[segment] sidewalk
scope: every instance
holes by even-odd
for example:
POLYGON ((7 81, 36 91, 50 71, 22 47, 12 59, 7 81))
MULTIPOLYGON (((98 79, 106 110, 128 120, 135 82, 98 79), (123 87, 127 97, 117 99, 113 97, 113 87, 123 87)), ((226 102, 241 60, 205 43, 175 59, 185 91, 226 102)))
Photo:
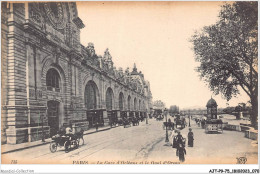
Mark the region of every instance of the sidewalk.
MULTIPOLYGON (((18 144, 13 144, 15 145, 9 144, 5 144, 1 146, 1 153, 4 154, 13 152, 22 150, 39 146, 48 144, 49 143, 52 141, 51 138, 47 138, 49 139, 45 139, 45 142, 42 142, 42 140, 35 141, 33 142, 29 142, 18 144)), ((95 128, 92 128, 88 130, 84 131, 84 135, 93 134, 91 133, 96 133, 107 130, 111 129, 112 128, 109 126, 105 126, 103 127, 99 127, 97 132, 95 128)), ((115 127, 111 127, 113 128, 119 127, 117 126, 115 127)))
MULTIPOLYGON (((233 131, 228 131, 224 130, 224 132, 220 134, 209 134, 205 133, 205 130, 200 127, 196 124, 194 120, 191 120, 191 127, 190 127, 188 126, 181 130, 180 131, 183 137, 186 138, 186 146, 185 148, 187 153, 185 156, 185 162, 181 162, 181 164, 237 164, 237 157, 247 157, 247 164, 256 164, 258 157, 258 147, 253 140, 245 138, 243 132, 233 131), (194 147, 188 147, 188 141, 187 136, 190 128, 192 128, 194 135, 194 147)), ((179 159, 176 155, 176 149, 171 147, 172 143, 172 136, 171 138, 172 131, 169 131, 169 138, 170 142, 166 143, 165 140, 165 129, 163 132, 163 140, 154 146, 152 151, 149 154, 146 160, 152 162, 155 158, 157 162, 161 162, 161 164, 169 164, 178 163, 179 159)))

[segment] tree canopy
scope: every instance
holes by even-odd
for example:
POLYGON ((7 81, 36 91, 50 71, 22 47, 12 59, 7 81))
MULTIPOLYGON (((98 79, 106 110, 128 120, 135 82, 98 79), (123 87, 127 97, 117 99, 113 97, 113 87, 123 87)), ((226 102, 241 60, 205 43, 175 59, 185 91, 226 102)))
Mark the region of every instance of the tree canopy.
POLYGON ((250 98, 252 106, 252 120, 254 124, 256 124, 257 116, 258 89, 258 10, 258 6, 257 2, 244 2, 227 3, 222 6, 218 17, 218 21, 214 24, 209 26, 205 26, 200 32, 195 32, 191 40, 195 54, 195 60, 200 62, 200 66, 196 69, 200 74, 201 78, 208 83, 210 88, 216 95, 220 93, 228 100, 240 93, 239 88, 240 86, 250 98))
POLYGON ((175 105, 171 105, 173 106, 170 106, 169 110, 169 114, 172 116, 176 114, 179 114, 179 107, 175 105))

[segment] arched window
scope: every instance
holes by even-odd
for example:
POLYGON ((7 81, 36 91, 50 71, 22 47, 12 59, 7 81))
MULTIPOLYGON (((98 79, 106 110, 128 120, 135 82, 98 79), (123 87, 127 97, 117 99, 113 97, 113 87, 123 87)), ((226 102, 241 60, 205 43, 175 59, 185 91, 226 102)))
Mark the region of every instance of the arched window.
POLYGON ((85 105, 87 109, 96 109, 97 107, 96 91, 97 88, 95 83, 91 81, 89 82, 88 82, 85 88, 85 105))
POLYGON ((46 82, 47 90, 56 91, 56 92, 60 92, 60 77, 58 72, 56 71, 58 70, 53 69, 49 69, 51 70, 48 70, 46 77, 46 82))
POLYGON ((139 100, 139 111, 141 111, 141 100, 139 100))
POLYGON ((135 97, 134 102, 134 109, 136 112, 137 108, 137 101, 135 97))
POLYGON ((123 106, 124 98, 122 91, 119 95, 119 108, 122 112, 124 105, 123 106))
POLYGON ((109 111, 113 110, 112 109, 113 96, 113 92, 111 88, 108 88, 106 92, 106 109, 109 111))
POLYGON ((131 98, 132 97, 128 96, 128 110, 130 110, 131 102, 131 98))

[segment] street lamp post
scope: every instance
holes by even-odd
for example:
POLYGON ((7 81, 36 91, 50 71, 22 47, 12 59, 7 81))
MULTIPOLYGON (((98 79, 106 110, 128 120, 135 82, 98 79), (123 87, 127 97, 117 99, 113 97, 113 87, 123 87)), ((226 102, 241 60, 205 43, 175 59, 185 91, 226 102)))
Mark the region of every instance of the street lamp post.
POLYGON ((190 110, 189 112, 189 127, 191 127, 190 123, 190 119, 191 115, 190 114, 190 110))
MULTIPOLYGON (((41 115, 43 116, 40 115, 42 123, 42 142, 45 142, 45 137, 44 128, 44 124, 43 126, 44 122, 44 118, 43 117, 45 116, 41 115)), ((47 115, 47 110, 46 108, 45 115, 46 117, 47 115)), ((39 114, 40 114, 40 113, 39 112, 39 114)))
POLYGON ((148 119, 147 108, 146 111, 146 124, 148 124, 148 119))
MULTIPOLYGON (((42 123, 42 142, 45 142, 44 127, 44 118, 42 114, 42 116, 40 115, 42 123)), ((47 111, 47 110, 46 109, 46 111, 47 111)), ((46 112, 45 111, 45 113, 46 113, 46 112)), ((40 113, 39 112, 39 114, 40 114, 40 113)))
POLYGON ((168 128, 167 115, 167 109, 165 108, 164 112, 166 116, 166 137, 165 142, 169 142, 168 133, 168 128))

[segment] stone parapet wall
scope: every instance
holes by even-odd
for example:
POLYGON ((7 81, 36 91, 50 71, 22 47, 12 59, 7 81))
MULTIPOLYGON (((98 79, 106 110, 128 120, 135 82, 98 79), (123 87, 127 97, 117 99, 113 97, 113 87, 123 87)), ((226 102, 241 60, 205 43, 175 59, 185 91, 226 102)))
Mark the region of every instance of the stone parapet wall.
POLYGON ((253 140, 258 140, 258 131, 253 129, 245 131, 245 137, 253 140))

